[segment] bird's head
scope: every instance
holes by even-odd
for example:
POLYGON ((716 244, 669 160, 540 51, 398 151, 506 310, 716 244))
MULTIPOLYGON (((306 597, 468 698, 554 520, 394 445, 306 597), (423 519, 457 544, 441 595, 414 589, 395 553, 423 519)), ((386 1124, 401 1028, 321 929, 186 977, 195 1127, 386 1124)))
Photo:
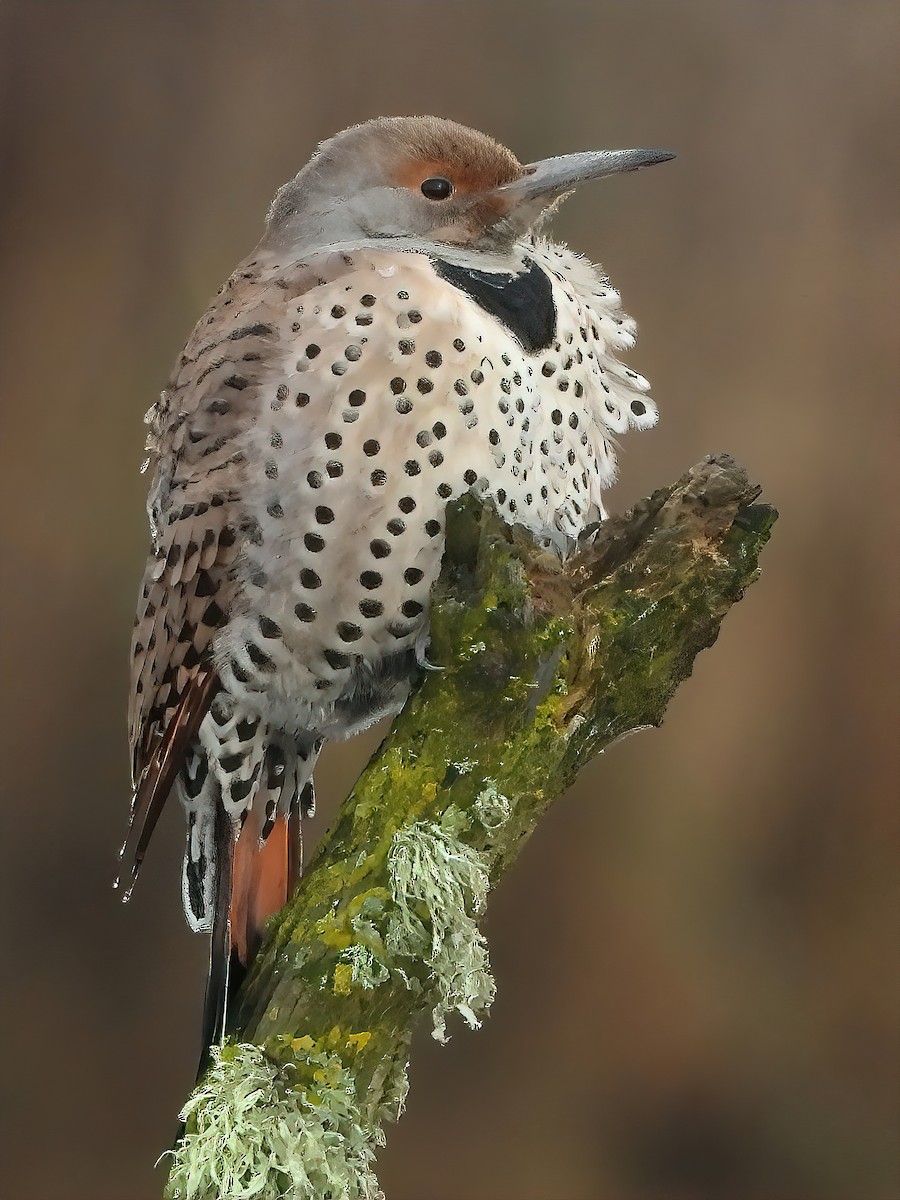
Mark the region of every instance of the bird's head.
POLYGON ((309 163, 276 194, 268 216, 267 237, 272 244, 289 245, 301 251, 360 241, 390 239, 504 255, 509 253, 517 239, 534 228, 580 182, 665 161, 674 156, 662 150, 599 151, 571 154, 522 165, 510 150, 486 135, 449 120, 432 117, 379 118, 347 129, 321 144, 309 163))

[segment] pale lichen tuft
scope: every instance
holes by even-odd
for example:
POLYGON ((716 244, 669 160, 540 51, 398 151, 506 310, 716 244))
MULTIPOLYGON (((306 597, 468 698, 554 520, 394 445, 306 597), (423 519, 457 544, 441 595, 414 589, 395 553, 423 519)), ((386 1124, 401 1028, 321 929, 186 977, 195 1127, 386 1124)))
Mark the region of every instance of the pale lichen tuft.
POLYGON ((171 1200, 322 1200, 384 1200, 371 1166, 375 1147, 384 1143, 380 1130, 367 1127, 361 1117, 351 1077, 338 1056, 327 1052, 298 1054, 294 1062, 275 1064, 257 1045, 243 1044, 213 1050, 214 1063, 180 1114, 188 1129, 171 1154, 173 1161, 167 1193, 171 1200))
POLYGON ((510 800, 498 790, 494 783, 488 783, 475 799, 472 806, 475 814, 486 832, 491 833, 499 829, 509 818, 511 810, 510 800))
MULTIPOLYGON (((433 1035, 440 1041, 446 1040, 446 1016, 453 1010, 458 1011, 472 1028, 480 1026, 479 1015, 492 1003, 496 988, 491 975, 486 941, 474 918, 483 910, 490 886, 484 856, 432 822, 417 822, 394 834, 388 865, 394 907, 389 919, 385 945, 391 954, 427 962, 431 975, 429 982, 437 995, 433 1009, 433 1035)), ((397 971, 409 986, 415 986, 405 971, 397 971)))
POLYGON ((388 970, 368 946, 358 943, 354 943, 345 950, 341 956, 345 963, 349 965, 352 982, 367 990, 372 990, 388 980, 390 974, 388 970))

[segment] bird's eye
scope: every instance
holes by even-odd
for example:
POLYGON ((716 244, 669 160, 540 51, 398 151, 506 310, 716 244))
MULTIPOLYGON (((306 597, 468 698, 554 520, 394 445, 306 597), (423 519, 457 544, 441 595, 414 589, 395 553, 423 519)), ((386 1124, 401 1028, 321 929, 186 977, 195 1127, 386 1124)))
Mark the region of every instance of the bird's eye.
POLYGON ((431 200, 442 200, 448 198, 452 193, 453 189, 453 185, 447 178, 441 177, 432 177, 425 180, 421 185, 421 190, 424 196, 431 200))

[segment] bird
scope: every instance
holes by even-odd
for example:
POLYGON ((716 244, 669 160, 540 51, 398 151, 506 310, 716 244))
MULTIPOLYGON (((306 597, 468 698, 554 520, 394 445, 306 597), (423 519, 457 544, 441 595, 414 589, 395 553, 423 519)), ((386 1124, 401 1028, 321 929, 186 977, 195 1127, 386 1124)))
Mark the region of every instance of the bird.
POLYGON ((440 117, 375 118, 322 141, 307 164, 273 197, 260 242, 227 279, 193 330, 158 401, 146 414, 151 548, 142 582, 133 632, 129 723, 133 787, 130 823, 117 884, 128 899, 167 796, 176 794, 188 818, 181 893, 189 926, 211 936, 203 1046, 222 1041, 237 987, 259 947, 265 922, 293 894, 301 869, 301 821, 314 811, 313 768, 325 741, 350 737, 402 706, 427 660, 429 592, 440 571, 447 504, 472 491, 562 558, 604 513, 603 494, 615 478, 617 437, 658 421, 647 381, 619 359, 633 345, 636 327, 602 269, 541 232, 562 200, 580 183, 668 161, 669 151, 636 149, 565 154, 525 165, 491 136, 440 117))

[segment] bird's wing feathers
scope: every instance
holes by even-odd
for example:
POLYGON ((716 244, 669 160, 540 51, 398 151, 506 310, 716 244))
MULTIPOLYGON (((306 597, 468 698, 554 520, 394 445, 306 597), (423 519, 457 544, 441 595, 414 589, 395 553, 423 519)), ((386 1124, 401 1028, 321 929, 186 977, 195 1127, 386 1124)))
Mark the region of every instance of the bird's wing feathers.
POLYGON ((256 417, 273 356, 267 353, 289 300, 307 281, 295 271, 293 279, 274 278, 272 269, 248 263, 231 277, 197 326, 160 401, 148 412, 148 449, 156 464, 148 504, 153 543, 140 594, 132 642, 132 680, 129 717, 134 795, 131 824, 123 855, 126 886, 132 885, 155 822, 219 684, 209 655, 215 634, 227 618, 235 588, 230 574, 245 533, 238 501, 243 460, 237 437, 256 417))

